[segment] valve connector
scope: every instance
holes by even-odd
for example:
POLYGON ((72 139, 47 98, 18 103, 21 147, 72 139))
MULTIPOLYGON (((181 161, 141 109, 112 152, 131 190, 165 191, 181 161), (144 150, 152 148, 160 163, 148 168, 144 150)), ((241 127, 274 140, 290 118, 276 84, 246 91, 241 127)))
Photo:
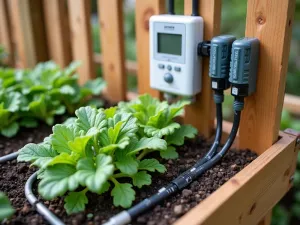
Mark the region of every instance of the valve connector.
POLYGON ((239 39, 233 42, 232 48, 230 70, 230 76, 229 80, 232 86, 231 93, 233 96, 237 96, 244 97, 249 96, 255 92, 259 57, 259 40, 256 38, 250 38, 244 37, 246 38, 239 39))
POLYGON ((230 83, 228 81, 230 64, 230 60, 232 44, 236 39, 233 35, 223 35, 215 37, 211 40, 210 58, 209 69, 209 76, 211 77, 212 83, 212 89, 217 90, 224 90, 229 88, 230 87, 230 83))

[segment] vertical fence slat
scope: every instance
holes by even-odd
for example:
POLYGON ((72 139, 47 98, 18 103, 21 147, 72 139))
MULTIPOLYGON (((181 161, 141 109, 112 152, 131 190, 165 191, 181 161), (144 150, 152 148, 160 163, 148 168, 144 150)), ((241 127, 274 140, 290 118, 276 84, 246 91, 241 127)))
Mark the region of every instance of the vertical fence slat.
MULTIPOLYGON (((209 58, 204 58, 202 62, 202 89, 201 93, 196 96, 196 102, 186 107, 185 111, 184 122, 189 124, 193 124, 198 130, 202 134, 206 137, 210 137, 212 133, 214 125, 214 117, 215 113, 211 87, 210 83, 210 79, 208 74, 209 68, 209 58)), ((204 40, 210 40, 214 36, 218 35, 220 31, 221 4, 221 0, 201 0, 199 6, 199 11, 200 15, 204 20, 204 40)), ((192 0, 185 0, 185 15, 191 15, 192 11, 192 0)))
POLYGON ((138 70, 137 74, 138 80, 138 92, 141 94, 148 93, 155 97, 161 98, 161 93, 158 91, 150 88, 150 71, 149 40, 149 19, 152 15, 165 13, 165 0, 136 0, 136 28, 137 48, 137 52, 138 70))
POLYGON ((50 58, 63 67, 67 66, 71 61, 71 54, 70 37, 66 3, 65 1, 57 0, 44 0, 44 14, 46 30, 49 53, 50 58))
POLYGON ((107 96, 111 101, 116 102, 121 101, 126 99, 126 95, 127 87, 126 83, 125 62, 124 38, 123 27, 123 1, 117 0, 98 0, 99 24, 101 28, 100 32, 101 36, 101 42, 103 63, 103 67, 104 77, 107 83, 107 96))
POLYGON ((249 148, 260 154, 273 144, 277 140, 278 135, 282 108, 283 104, 285 84, 290 46, 292 26, 295 8, 295 0, 248 0, 246 27, 246 36, 251 37, 256 37, 260 39, 260 47, 259 66, 257 78, 257 89, 254 95, 245 99, 245 108, 242 113, 240 129, 240 139, 239 143, 241 148, 249 148))
POLYGON ((19 61, 21 67, 34 67, 38 62, 47 60, 48 56, 43 17, 42 4, 41 0, 9 0, 9 11, 11 16, 13 33, 16 46, 17 54, 19 61))
POLYGON ((68 0, 69 15, 71 34, 70 32, 73 57, 74 61, 75 60, 81 61, 81 65, 77 72, 78 72, 80 77, 78 81, 82 84, 96 76, 95 71, 93 59, 92 44, 91 30, 90 17, 90 12, 91 10, 90 5, 90 1, 84 0, 68 0))
POLYGON ((6 62, 8 65, 13 66, 14 62, 14 52, 13 45, 11 28, 10 23, 10 18, 8 8, 7 0, 0 0, 0 32, 1 44, 5 49, 5 50, 8 54, 8 56, 6 62))

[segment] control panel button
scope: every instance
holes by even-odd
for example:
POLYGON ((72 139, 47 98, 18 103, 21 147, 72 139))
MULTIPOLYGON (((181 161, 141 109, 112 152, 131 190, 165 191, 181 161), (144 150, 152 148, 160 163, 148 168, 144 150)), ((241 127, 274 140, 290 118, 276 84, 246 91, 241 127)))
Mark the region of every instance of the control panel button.
POLYGON ((167 73, 165 74, 164 75, 164 81, 170 84, 171 83, 172 83, 174 79, 172 74, 168 73, 167 73))
POLYGON ((181 71, 181 67, 176 67, 173 69, 177 72, 180 72, 181 71))
POLYGON ((164 69, 165 67, 165 65, 163 64, 158 64, 158 68, 160 69, 164 69))
POLYGON ((170 65, 168 65, 167 68, 170 72, 172 70, 172 66, 170 65))

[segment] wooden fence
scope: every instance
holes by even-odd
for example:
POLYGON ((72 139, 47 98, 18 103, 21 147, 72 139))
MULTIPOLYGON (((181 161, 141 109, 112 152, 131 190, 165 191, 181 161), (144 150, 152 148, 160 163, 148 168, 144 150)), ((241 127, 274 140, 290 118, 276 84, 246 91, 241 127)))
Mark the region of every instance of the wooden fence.
MULTIPOLYGON (((0 0, 0 40, 10 54, 8 61, 11 66, 20 67, 32 67, 38 62, 52 59, 60 65, 65 66, 73 60, 82 60, 82 65, 78 71, 81 83, 95 77, 95 68, 100 65, 103 69, 104 77, 108 84, 106 94, 110 100, 115 102, 132 98, 136 95, 127 91, 126 79, 126 71, 134 72, 138 77, 138 93, 148 93, 159 98, 161 97, 161 93, 150 88, 149 81, 149 19, 152 15, 166 13, 165 0, 136 0, 136 28, 137 50, 137 62, 125 61, 124 45, 123 8, 123 0, 98 0, 99 24, 101 31, 102 55, 93 53, 92 46, 90 16, 90 0, 0 0)), ((243 111, 239 134, 239 148, 249 148, 261 154, 275 143, 278 139, 281 112, 284 101, 284 92, 295 5, 295 0, 248 0, 245 36, 260 38, 261 43, 257 87, 256 94, 246 99, 245 110, 243 111)), ((197 127, 200 133, 209 138, 213 133, 215 112, 208 74, 208 59, 203 59, 203 88, 195 103, 187 107, 184 119, 184 123, 190 123, 197 127)), ((199 9, 205 23, 204 38, 208 40, 220 33, 221 0, 200 0, 199 9)), ((300 101, 298 97, 286 95, 285 107, 289 108, 295 113, 300 113, 300 101)), ((191 8, 192 0, 185 0, 185 15, 191 14, 191 8)))

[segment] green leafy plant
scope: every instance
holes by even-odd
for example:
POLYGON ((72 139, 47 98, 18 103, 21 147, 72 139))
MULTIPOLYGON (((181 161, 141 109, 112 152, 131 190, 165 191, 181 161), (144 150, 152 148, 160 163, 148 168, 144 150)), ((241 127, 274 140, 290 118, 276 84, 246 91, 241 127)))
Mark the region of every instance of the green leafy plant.
POLYGON ((10 202, 7 196, 2 192, 0 192, 0 222, 1 222, 6 219, 7 219, 11 216, 12 216, 15 211, 12 207, 10 202))
MULTIPOLYGON (((197 132, 195 128, 190 125, 184 125, 180 126, 180 124, 174 121, 176 117, 183 114, 183 107, 190 103, 187 101, 180 101, 176 103, 169 106, 166 101, 161 102, 158 100, 153 98, 149 95, 142 95, 136 100, 128 103, 124 102, 119 102, 119 107, 122 111, 126 112, 131 113, 138 119, 139 131, 139 135, 145 135, 149 137, 157 137, 162 138, 163 136, 167 143, 168 147, 166 151, 160 152, 160 156, 165 159, 173 159, 179 157, 174 146, 178 146, 183 145, 185 137, 189 138, 193 138, 197 132)), ((147 154, 152 151, 145 150, 141 153, 145 156, 147 154)))
POLYGON ((9 137, 14 136, 18 131, 20 126, 29 127, 37 127, 39 121, 43 121, 50 125, 54 124, 54 117, 65 113, 74 114, 76 109, 86 104, 91 104, 96 106, 100 106, 104 103, 100 100, 90 99, 94 95, 99 95, 105 86, 105 82, 100 78, 87 82, 84 86, 79 86, 78 81, 78 76, 75 72, 79 65, 79 62, 72 62, 67 68, 63 69, 50 60, 49 62, 41 63, 31 70, 16 70, 8 68, 0 68, 0 130, 2 135, 9 137))
POLYGON ((166 170, 165 166, 152 156, 145 156, 151 152, 159 152, 161 157, 168 159, 177 157, 178 155, 173 146, 183 145, 185 137, 192 138, 196 136, 197 130, 190 126, 182 126, 174 121, 174 118, 182 113, 182 109, 186 102, 181 102, 171 105, 152 98, 148 95, 143 95, 136 101, 128 103, 120 103, 118 107, 114 107, 107 109, 97 109, 90 107, 82 107, 75 111, 76 118, 65 124, 58 124, 53 127, 53 133, 40 144, 28 144, 19 151, 18 161, 30 162, 40 168, 38 190, 42 197, 49 200, 58 196, 62 196, 69 192, 65 199, 65 208, 68 214, 83 211, 88 201, 86 194, 88 191, 99 194, 110 191, 114 205, 126 208, 130 207, 135 198, 135 192, 133 186, 139 188, 151 184, 151 176, 148 172, 155 172, 164 173, 166 170), (134 112, 128 112, 131 108, 134 112))

